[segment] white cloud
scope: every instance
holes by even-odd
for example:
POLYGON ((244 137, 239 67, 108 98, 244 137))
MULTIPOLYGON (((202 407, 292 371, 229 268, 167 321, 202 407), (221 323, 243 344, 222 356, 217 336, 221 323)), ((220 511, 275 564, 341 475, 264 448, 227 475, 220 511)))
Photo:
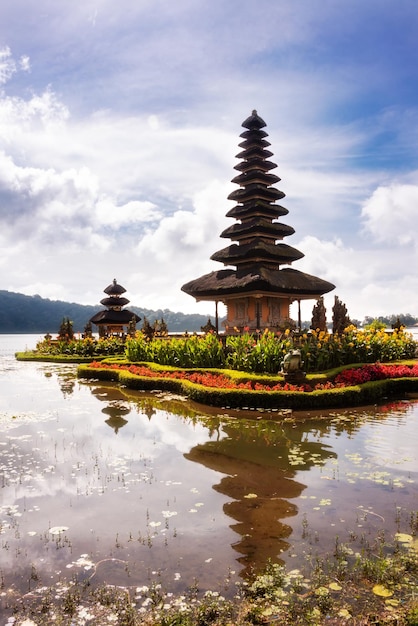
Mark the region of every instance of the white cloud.
POLYGON ((370 233, 376 241, 394 244, 406 245, 410 244, 417 245, 416 229, 412 226, 416 223, 418 202, 418 186, 409 184, 394 184, 387 186, 382 186, 377 188, 365 203, 362 212, 362 216, 366 233, 370 233))
POLYGON ((96 210, 96 226, 100 228, 108 225, 115 230, 125 226, 138 223, 145 223, 151 221, 156 221, 160 218, 161 214, 152 202, 146 201, 142 202, 138 201, 131 201, 123 205, 118 206, 110 197, 105 197, 97 201, 95 208, 96 210))
POLYGON ((16 71, 16 65, 13 59, 12 54, 10 48, 7 46, 0 49, 0 85, 6 83, 16 71))
MULTIPOLYGON (((415 268, 418 264, 418 253, 412 254, 401 245, 391 249, 390 253, 379 248, 368 247, 364 249, 347 246, 342 239, 331 241, 325 241, 312 237, 305 237, 296 247, 305 254, 304 258, 294 263, 293 268, 312 274, 335 284, 336 289, 324 296, 328 321, 332 319, 332 307, 336 296, 346 304, 350 318, 362 321, 366 315, 374 317, 405 312, 413 313, 417 308, 417 298, 418 278, 415 268)), ((301 306, 303 319, 311 319, 313 301, 305 301, 301 306)))
POLYGON ((72 6, 45 0, 41 7, 32 0, 18 1, 1 6, 0 36, 10 44, 0 52, 0 234, 4 252, 0 262, 0 286, 81 302, 98 302, 102 290, 115 276, 129 291, 131 302, 153 308, 196 310, 201 306, 180 290, 181 284, 223 265, 210 261, 211 254, 230 243, 218 236, 233 221, 224 217, 233 204, 228 201, 242 121, 255 108, 266 121, 273 154, 289 214, 282 220, 297 230, 287 241, 307 256, 293 266, 336 283, 336 292, 358 318, 383 305, 391 313, 394 294, 418 312, 418 300, 413 291, 416 256, 412 229, 417 179, 410 171, 417 167, 415 68, 412 62, 415 7, 407 0, 404 11, 396 13, 373 0, 348 6, 326 2, 319 12, 312 2, 285 0, 273 8, 271 0, 205 3, 192 0, 127 2, 104 0, 72 6))

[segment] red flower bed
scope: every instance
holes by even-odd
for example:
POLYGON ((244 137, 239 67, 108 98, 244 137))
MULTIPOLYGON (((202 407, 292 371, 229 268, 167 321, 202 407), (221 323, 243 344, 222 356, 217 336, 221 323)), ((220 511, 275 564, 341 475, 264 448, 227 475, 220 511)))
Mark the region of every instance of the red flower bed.
POLYGON ((299 386, 286 383, 278 383, 274 385, 261 384, 255 381, 235 382, 228 376, 209 372, 163 371, 155 371, 146 366, 115 364, 108 364, 94 361, 88 366, 93 369, 104 368, 118 370, 125 370, 135 375, 150 378, 168 378, 178 380, 185 380, 211 388, 234 389, 244 389, 260 391, 298 391, 309 392, 313 390, 328 389, 358 385, 370 381, 390 378, 413 377, 418 377, 418 364, 413 366, 399 365, 383 365, 379 364, 367 365, 356 368, 347 369, 336 376, 334 382, 319 383, 313 388, 307 384, 299 386))
POLYGON ((151 378, 168 378, 178 380, 187 380, 194 383, 213 388, 232 389, 242 389, 266 391, 312 391, 309 385, 300 386, 292 385, 288 383, 278 383, 274 385, 268 385, 259 383, 255 381, 240 382, 236 382, 227 376, 208 372, 200 373, 202 372, 168 371, 155 371, 146 366, 115 364, 107 364, 100 362, 93 361, 88 367, 95 369, 100 368, 119 370, 125 370, 135 375, 151 378))
POLYGON ((412 377, 418 377, 418 363, 413 366, 401 365, 395 365, 371 364, 356 368, 348 369, 337 375, 334 381, 336 385, 351 386, 360 384, 371 381, 391 378, 412 377))

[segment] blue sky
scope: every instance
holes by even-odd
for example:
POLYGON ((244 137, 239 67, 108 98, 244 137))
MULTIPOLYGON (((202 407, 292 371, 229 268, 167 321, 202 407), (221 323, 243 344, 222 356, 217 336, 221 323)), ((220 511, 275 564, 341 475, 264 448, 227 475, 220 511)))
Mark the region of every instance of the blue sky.
MULTIPOLYGON (((257 0, 136 0, 86 0, 82 2, 15 0, 0 8, 0 289, 89 304, 97 303, 114 277, 125 286, 132 305, 188 312, 213 313, 211 303, 197 303, 181 291, 181 284, 222 266, 208 257, 226 245, 219 235, 232 221, 224 216, 233 205, 226 197, 235 187, 232 183, 242 122, 255 108, 266 122, 269 139, 289 214, 284 220, 297 231, 285 241, 306 255, 294 267, 333 282, 337 289, 325 298, 329 319, 335 294, 345 303, 352 318, 409 312, 418 316, 418 73, 416 67, 418 40, 418 6, 415 0, 257 0)), ((303 303, 302 317, 309 320, 314 302, 303 303)))

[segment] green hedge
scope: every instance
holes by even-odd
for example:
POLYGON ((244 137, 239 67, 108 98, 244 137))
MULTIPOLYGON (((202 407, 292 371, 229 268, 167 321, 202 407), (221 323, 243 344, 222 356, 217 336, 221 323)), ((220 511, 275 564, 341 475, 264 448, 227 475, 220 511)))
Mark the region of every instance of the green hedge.
MULTIPOLYGON (((418 392, 418 378, 408 378, 388 379, 368 382, 357 386, 324 390, 316 390, 311 392, 295 391, 264 391, 241 389, 224 389, 207 387, 185 380, 179 380, 161 377, 149 377, 135 375, 126 370, 114 370, 106 368, 98 368, 92 369, 85 365, 80 365, 77 373, 80 378, 116 381, 130 389, 148 391, 158 389, 187 396, 190 400, 203 404, 226 408, 270 409, 288 408, 298 410, 306 410, 339 408, 364 405, 377 403, 386 397, 402 395, 408 392, 418 392)), ((265 381, 267 377, 255 377, 261 382, 265 381)), ((248 379, 248 375, 243 375, 242 380, 248 379)), ((240 379, 238 375, 235 371, 236 379, 240 379)), ((225 375, 225 370, 221 370, 225 375)))
MULTIPOLYGON (((56 363, 88 363, 92 362, 92 357, 84 357, 79 355, 57 354, 44 354, 34 351, 32 352, 19 352, 15 353, 16 360, 21 361, 32 361, 56 363)), ((95 357, 95 360, 98 361, 102 360, 107 357, 104 356, 100 357, 95 357)))

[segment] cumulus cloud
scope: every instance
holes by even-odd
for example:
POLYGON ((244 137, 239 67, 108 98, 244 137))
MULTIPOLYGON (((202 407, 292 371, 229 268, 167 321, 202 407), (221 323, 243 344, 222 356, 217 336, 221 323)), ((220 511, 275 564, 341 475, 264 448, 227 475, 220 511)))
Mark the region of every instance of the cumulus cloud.
POLYGON ((48 241, 55 244, 59 243, 65 230, 65 239, 78 239, 83 233, 83 229, 88 223, 88 209, 92 204, 95 194, 95 183, 87 169, 59 172, 31 167, 21 167, 13 163, 12 159, 0 152, 0 217, 3 227, 7 229, 13 238, 38 239, 44 243, 48 241))
POLYGON ((151 201, 131 201, 119 206, 109 196, 101 199, 96 203, 95 210, 96 227, 109 226, 115 230, 134 224, 158 221, 162 214, 151 201))
MULTIPOLYGON (((152 309, 151 302, 158 303, 158 307, 167 308, 170 302, 173 307, 178 308, 175 303, 181 302, 183 310, 197 310, 194 300, 181 292, 182 284, 216 268, 222 268, 218 263, 210 261, 211 254, 226 244, 219 237, 227 222, 225 216, 227 204, 226 197, 230 186, 214 180, 207 187, 193 197, 191 210, 176 210, 173 214, 162 219, 158 226, 148 229, 135 248, 136 263, 138 269, 135 275, 135 282, 142 285, 141 299, 152 309)), ((211 306, 205 303, 205 312, 211 306)))
POLYGON ((17 71, 21 70, 26 72, 30 71, 30 59, 28 55, 22 55, 20 59, 17 62, 13 57, 12 52, 9 46, 0 47, 0 85, 8 82, 17 71))
POLYGON ((393 184, 389 186, 381 186, 377 188, 363 206, 362 213, 365 233, 370 235, 378 242, 387 242, 391 244, 407 245, 412 244, 417 245, 416 233, 411 227, 416 220, 418 201, 418 186, 409 184, 393 184))
MULTIPOLYGON (((411 254, 400 245, 396 250, 396 254, 388 254, 387 249, 373 248, 369 246, 363 248, 349 246, 343 239, 325 240, 310 236, 302 239, 295 247, 306 254, 304 258, 294 263, 294 268, 317 276, 335 284, 336 289, 324 296, 328 317, 330 321, 335 296, 339 297, 347 306, 350 317, 362 321, 365 315, 376 317, 415 310, 418 279, 414 268, 418 260, 417 255, 411 259, 411 254)), ((302 303, 303 319, 310 319, 313 303, 309 301, 302 303)))
POLYGON ((319 12, 309 0, 296 4, 288 0, 273 8, 270 1, 230 3, 206 4, 188 0, 130 3, 126 0, 72 6, 45 0, 36 30, 30 16, 39 14, 39 3, 19 0, 2 8, 11 46, 0 51, 0 240, 5 252, 0 261, 2 286, 8 289, 88 303, 99 301, 103 288, 115 277, 127 288, 131 302, 153 308, 196 310, 194 300, 180 291, 181 284, 223 265, 210 261, 211 254, 229 243, 218 236, 233 221, 224 217, 233 204, 228 202, 242 122, 254 107, 265 120, 281 182, 277 185, 287 196, 283 203, 291 212, 283 220, 297 231, 288 241, 306 255, 295 267, 336 283, 336 292, 359 317, 386 303, 386 312, 393 294, 414 284, 416 261, 411 227, 417 180, 405 178, 417 151, 412 131, 417 115, 415 98, 405 105, 401 88, 409 91, 417 69, 406 62, 413 54, 404 54, 401 73, 388 52, 385 23, 390 12, 391 36, 402 33, 402 45, 408 46, 407 32, 414 33, 409 6, 395 15, 373 0, 351 7, 328 4, 319 12), (379 5, 379 36, 369 27, 379 5), (392 158, 402 178, 392 183, 392 158), (384 42, 385 48, 374 53, 375 43, 384 42), (392 93, 399 95, 399 104, 393 108, 392 93), (277 26, 284 23, 286 27, 277 38, 277 26), (11 48, 25 53, 14 59, 11 48))

